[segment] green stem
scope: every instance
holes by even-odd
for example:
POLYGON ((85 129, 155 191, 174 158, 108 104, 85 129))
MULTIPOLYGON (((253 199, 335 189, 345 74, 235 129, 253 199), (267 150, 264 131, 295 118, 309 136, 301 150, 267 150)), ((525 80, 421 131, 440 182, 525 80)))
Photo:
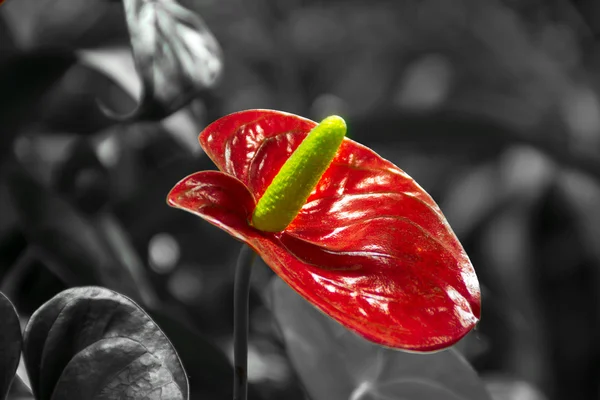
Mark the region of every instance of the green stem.
POLYGON ((234 287, 234 381, 233 396, 234 400, 247 400, 247 368, 248 346, 248 319, 249 310, 248 305, 250 286, 250 280, 253 263, 256 255, 252 249, 247 245, 243 245, 239 254, 236 267, 234 287))

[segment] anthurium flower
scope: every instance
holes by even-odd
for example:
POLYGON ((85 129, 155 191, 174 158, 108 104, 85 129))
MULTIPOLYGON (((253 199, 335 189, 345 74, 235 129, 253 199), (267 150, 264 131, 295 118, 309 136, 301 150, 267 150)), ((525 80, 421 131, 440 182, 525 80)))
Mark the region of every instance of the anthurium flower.
POLYGON ((253 248, 279 277, 320 310, 365 338, 381 345, 413 351, 432 351, 451 346, 472 329, 480 317, 480 292, 477 277, 467 255, 434 200, 406 173, 368 148, 343 136, 327 141, 327 130, 340 130, 339 119, 333 119, 333 128, 323 128, 313 121, 291 114, 269 110, 249 110, 228 115, 209 125, 199 136, 200 145, 220 170, 196 172, 180 181, 168 195, 168 204, 200 216, 253 248), (289 217, 289 212, 273 212, 260 223, 258 215, 285 196, 290 191, 300 193, 294 185, 307 181, 305 177, 319 161, 301 162, 308 157, 319 157, 321 146, 324 153, 333 150, 301 204, 297 215, 289 217), (298 158, 296 150, 309 134, 320 130, 318 141, 306 146, 298 158), (279 227, 269 223, 268 218, 278 219, 281 214, 292 219, 279 227), (263 196, 270 199, 265 207, 263 196))

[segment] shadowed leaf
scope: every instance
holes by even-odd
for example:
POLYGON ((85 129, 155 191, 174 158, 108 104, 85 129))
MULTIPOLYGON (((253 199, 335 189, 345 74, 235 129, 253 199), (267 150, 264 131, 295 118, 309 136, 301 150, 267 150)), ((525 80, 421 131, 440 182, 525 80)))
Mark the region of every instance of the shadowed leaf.
POLYGON ((17 371, 8 396, 7 400, 35 400, 31 391, 27 384, 21 378, 18 371, 17 371))
POLYGON ((75 57, 71 54, 60 52, 48 52, 41 51, 29 53, 7 52, 0 54, 0 85, 2 96, 0 96, 0 118, 2 122, 0 126, 0 160, 3 160, 12 148, 12 141, 24 126, 36 118, 35 110, 40 101, 47 92, 57 81, 76 61, 75 57))
POLYGON ((292 289, 278 278, 274 278, 270 288, 271 308, 282 333, 289 357, 312 400, 365 400, 412 399, 433 400, 437 399, 466 400, 490 400, 483 383, 468 363, 452 349, 429 354, 417 354, 398 351, 373 344, 354 334, 320 312, 303 299, 292 289))
POLYGON ((128 115, 120 116, 104 107, 106 113, 116 118, 123 119, 139 118, 152 119, 162 119, 186 105, 203 90, 214 85, 222 70, 222 61, 221 50, 216 40, 202 19, 197 15, 172 0, 124 0, 125 13, 131 39, 132 49, 137 69, 143 83, 143 91, 140 103, 136 109, 128 115))
POLYGON ((33 314, 25 330, 24 355, 33 391, 37 400, 78 398, 93 399, 169 399, 176 400, 188 398, 188 384, 185 372, 176 352, 167 337, 145 312, 129 299, 115 292, 100 287, 82 287, 63 291, 45 304, 33 314))
POLYGON ((0 399, 5 399, 9 390, 19 363, 21 350, 22 339, 19 320, 18 316, 14 307, 10 300, 0 293, 0 318, 2 322, 2 327, 0 330, 0 399))
POLYGON ((8 180, 10 194, 19 219, 27 238, 38 246, 51 261, 62 267, 59 277, 69 285, 84 285, 101 284, 119 291, 137 300, 143 300, 145 304, 152 304, 155 296, 149 283, 145 282, 145 276, 138 266, 131 264, 125 264, 126 259, 131 261, 131 256, 119 256, 119 250, 114 247, 109 239, 115 240, 113 231, 110 238, 101 225, 82 215, 68 203, 48 190, 25 171, 22 167, 15 165, 10 172, 8 180))

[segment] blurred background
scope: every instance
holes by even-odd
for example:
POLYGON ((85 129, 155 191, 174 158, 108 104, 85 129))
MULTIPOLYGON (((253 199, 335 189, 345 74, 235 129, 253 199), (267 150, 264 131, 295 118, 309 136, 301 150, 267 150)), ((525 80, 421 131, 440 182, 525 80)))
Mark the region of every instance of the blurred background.
MULTIPOLYGON (((148 27, 140 23, 133 5, 126 14, 121 0, 7 0, 0 8, 0 289, 14 302, 25 323, 34 310, 64 288, 81 285, 102 285, 126 294, 145 308, 173 341, 190 375, 194 398, 230 398, 233 268, 240 244, 208 223, 165 205, 166 194, 179 179, 195 171, 214 168, 197 143, 197 135, 209 123, 228 113, 249 108, 270 108, 292 112, 316 120, 336 113, 347 119, 350 137, 372 148, 413 176, 438 202, 472 260, 483 287, 483 317, 479 327, 457 346, 485 381, 495 399, 600 399, 600 80, 600 2, 593 0, 432 0, 362 1, 274 0, 188 0, 155 9, 154 32, 166 45, 148 50, 148 27)), ((253 399, 304 399, 302 388, 279 339, 262 295, 273 273, 260 261, 253 272, 249 374, 253 399)))

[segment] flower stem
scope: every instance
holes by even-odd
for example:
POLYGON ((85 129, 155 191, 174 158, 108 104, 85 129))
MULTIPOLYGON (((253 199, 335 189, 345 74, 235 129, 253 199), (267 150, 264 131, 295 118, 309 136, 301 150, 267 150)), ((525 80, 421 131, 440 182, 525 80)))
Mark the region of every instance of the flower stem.
POLYGON ((234 292, 234 381, 233 396, 234 400, 247 400, 247 368, 248 346, 248 319, 249 310, 248 305, 252 265, 256 255, 252 249, 247 245, 243 245, 240 251, 237 262, 235 274, 234 292))

